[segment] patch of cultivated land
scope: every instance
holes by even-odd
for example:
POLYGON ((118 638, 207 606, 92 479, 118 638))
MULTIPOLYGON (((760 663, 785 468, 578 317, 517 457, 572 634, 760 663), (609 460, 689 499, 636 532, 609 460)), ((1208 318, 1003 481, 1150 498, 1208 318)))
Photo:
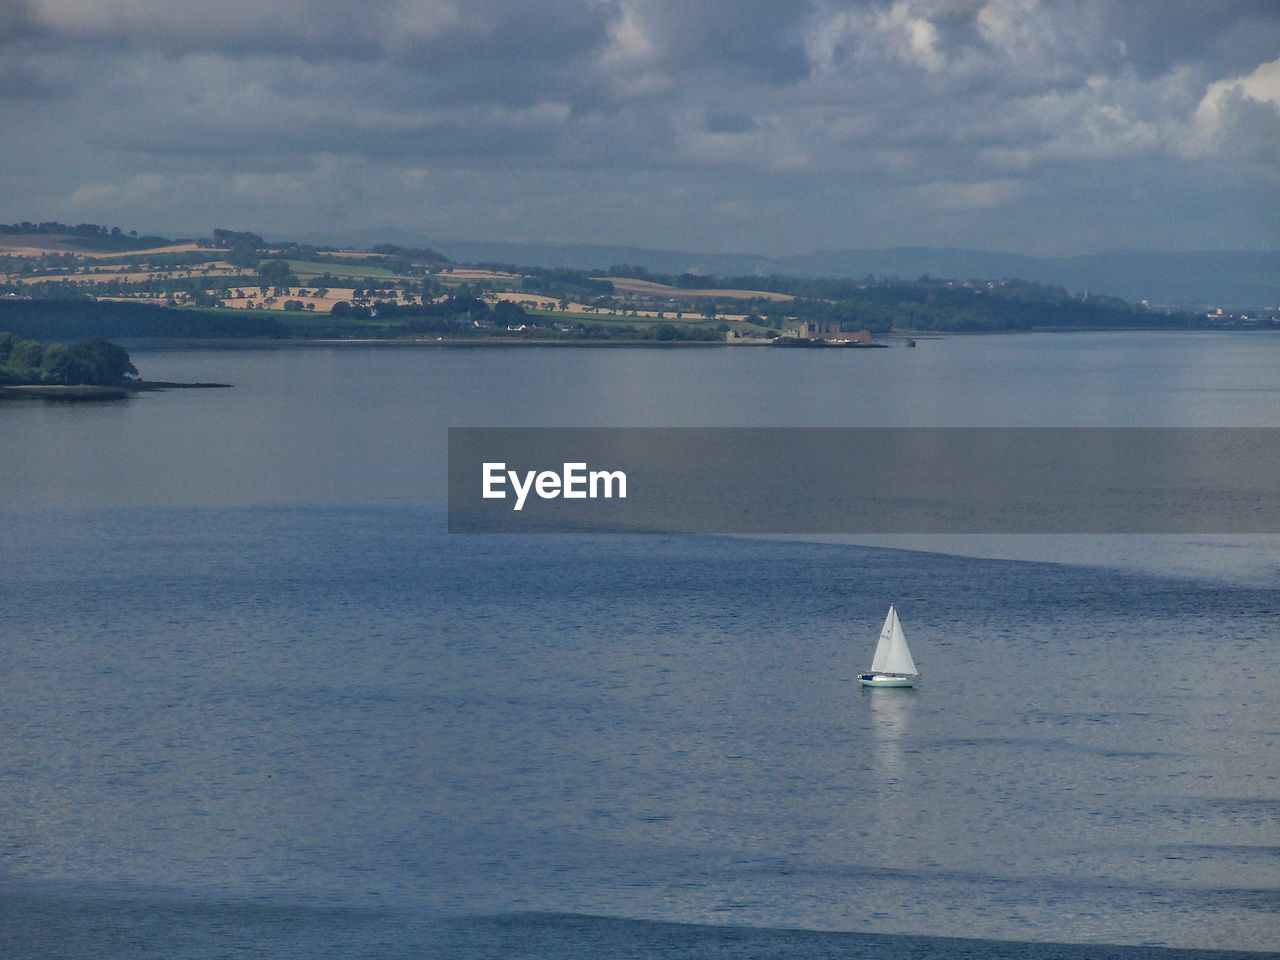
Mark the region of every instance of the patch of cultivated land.
MULTIPOLYGON (((101 292, 96 299, 126 302, 163 304, 173 299, 181 306, 192 304, 191 280, 208 292, 228 282, 237 283, 217 302, 225 309, 285 312, 285 301, 300 301, 304 313, 324 318, 340 301, 368 307, 369 301, 357 298, 353 287, 323 287, 314 278, 324 273, 358 288, 365 282, 383 290, 395 290, 394 301, 402 307, 419 305, 423 302, 416 292, 421 278, 397 276, 383 266, 291 258, 288 249, 261 252, 261 260, 285 260, 300 282, 287 288, 260 284, 252 271, 226 261, 226 250, 182 242, 148 250, 102 252, 85 250, 72 235, 0 235, 0 253, 34 257, 72 253, 78 262, 73 266, 64 266, 54 275, 0 277, 24 285, 59 283, 78 284, 90 295, 107 283, 136 284, 139 293, 101 292), (205 262, 150 268, 128 264, 130 259, 146 255, 187 254, 198 251, 208 258, 205 262), (189 281, 176 288, 170 281, 189 281)), ((667 322, 687 327, 745 320, 743 313, 719 313, 711 320, 697 309, 674 309, 671 300, 687 304, 693 298, 716 299, 723 306, 734 300, 790 301, 792 296, 764 291, 729 289, 689 289, 628 277, 605 277, 628 303, 615 302, 613 309, 517 289, 526 278, 520 273, 454 265, 433 273, 441 301, 453 287, 475 283, 509 289, 475 293, 489 303, 511 302, 530 312, 570 323, 602 324, 611 327, 632 325, 642 329, 667 322)), ((368 251, 332 251, 321 255, 363 260, 380 255, 368 251)), ((285 318, 292 324, 309 322, 300 315, 285 318)), ((363 321, 376 325, 386 322, 375 317, 363 321)), ((374 296, 374 300, 391 299, 389 294, 374 296)))
POLYGON ((246 275, 241 269, 226 265, 206 269, 202 267, 149 271, 128 271, 105 269, 94 269, 83 272, 12 278, 12 282, 27 284, 70 281, 79 282, 106 282, 110 281, 133 282, 153 281, 163 279, 185 279, 201 277, 238 277, 246 275))
MULTIPOLYGON (((317 276, 327 273, 336 277, 349 277, 356 276, 384 279, 395 277, 391 270, 377 266, 357 267, 347 264, 329 263, 318 261, 288 260, 289 268, 299 276, 317 276)), ((269 257, 263 259, 275 259, 269 257)))
POLYGON ((354 300, 354 291, 350 288, 289 287, 287 294, 277 295, 271 292, 264 296, 260 287, 254 286, 243 286, 229 289, 231 296, 220 301, 223 307, 235 309, 250 309, 283 310, 284 300, 298 300, 304 304, 311 304, 316 313, 330 313, 337 302, 354 300), (326 289, 326 296, 320 297, 315 295, 316 289, 326 289), (306 290, 306 295, 300 292, 306 290))
POLYGON ((439 271, 438 278, 442 280, 476 281, 481 280, 519 280, 523 278, 519 275, 505 272, 466 268, 446 268, 439 271))
MULTIPOLYGON (((558 310, 559 299, 548 295, 520 292, 508 292, 504 291, 487 293, 481 298, 492 304, 500 301, 515 303, 528 309, 547 310, 558 310)), ((570 303, 570 308, 583 305, 570 303)))
POLYGON ((81 255, 91 259, 130 256, 155 255, 186 253, 201 251, 206 249, 195 243, 184 243, 136 250, 103 252, 91 251, 75 251, 81 255))
MULTIPOLYGON (((275 287, 269 287, 265 297, 260 286, 242 286, 229 289, 230 296, 220 300, 221 305, 227 308, 283 311, 285 300, 299 300, 305 305, 311 304, 315 314, 330 313, 335 304, 341 301, 352 302, 355 298, 353 288, 323 288, 298 286, 285 288, 288 292, 283 294, 274 293, 275 287), (325 289, 325 296, 316 296, 317 289, 325 289)), ((404 306, 421 303, 421 298, 400 292, 395 299, 399 305, 404 306)), ((377 297, 378 301, 390 299, 386 297, 377 297)))
MULTIPOLYGON (((624 322, 629 319, 635 321, 667 321, 675 323, 692 323, 707 322, 706 318, 695 312, 684 312, 678 319, 674 310, 653 308, 610 312, 582 303, 569 301, 566 310, 559 310, 559 300, 551 296, 519 292, 493 292, 484 294, 482 299, 490 303, 501 301, 512 302, 528 310, 541 312, 550 315, 624 322)), ((746 315, 718 314, 715 322, 743 320, 746 315)))
POLYGON ((794 296, 775 292, 734 289, 692 289, 676 287, 650 281, 616 277, 599 277, 594 279, 610 281, 617 292, 657 298, 677 299, 683 297, 695 297, 741 299, 763 299, 780 302, 794 300, 794 296))
POLYGON ((18 242, 20 238, 10 235, 0 241, 0 256, 9 256, 27 258, 37 258, 50 254, 58 254, 70 252, 76 252, 63 247, 18 242))
POLYGON ((113 251, 103 251, 86 249, 79 244, 78 238, 70 235, 44 234, 1 234, 0 239, 0 255, 27 257, 38 257, 50 254, 72 253, 90 259, 108 258, 126 256, 192 252, 204 249, 194 243, 185 243, 137 250, 113 251))

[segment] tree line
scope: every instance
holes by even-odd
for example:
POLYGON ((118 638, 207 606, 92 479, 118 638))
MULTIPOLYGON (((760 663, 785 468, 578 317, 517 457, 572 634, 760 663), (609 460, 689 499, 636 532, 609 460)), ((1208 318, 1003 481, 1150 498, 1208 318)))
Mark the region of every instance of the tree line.
POLYGON ((45 341, 78 339, 88 337, 181 338, 209 338, 282 337, 288 335, 288 328, 278 320, 243 311, 208 311, 174 308, 142 303, 95 301, 90 299, 32 300, 0 298, 0 328, 22 337, 45 341))
POLYGON ((70 225, 54 221, 31 222, 23 221, 10 224, 0 224, 0 234, 13 235, 62 235, 75 237, 78 245, 92 249, 105 251, 139 249, 171 243, 168 239, 156 236, 139 236, 136 230, 125 232, 118 227, 111 228, 89 223, 70 225))
POLYGON ((716 298, 713 294, 678 299, 682 309, 704 312, 717 306, 747 312, 751 321, 778 329, 800 320, 835 321, 848 331, 865 328, 877 333, 898 330, 977 331, 1022 330, 1047 327, 1070 328, 1144 327, 1157 328, 1184 328, 1204 325, 1203 319, 1192 315, 1156 313, 1113 297, 1074 295, 1064 288, 1014 280, 960 282, 923 277, 911 282, 890 278, 868 278, 862 281, 775 275, 720 278, 700 275, 656 275, 639 268, 617 265, 610 269, 620 276, 633 276, 679 288, 754 290, 791 295, 795 300, 716 298))

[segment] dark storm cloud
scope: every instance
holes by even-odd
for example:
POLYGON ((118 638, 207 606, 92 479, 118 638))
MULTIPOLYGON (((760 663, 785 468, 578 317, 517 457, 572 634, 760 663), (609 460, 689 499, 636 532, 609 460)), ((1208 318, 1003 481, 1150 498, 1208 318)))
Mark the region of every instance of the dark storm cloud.
POLYGON ((1102 32, 1123 44, 1124 58, 1144 77, 1158 76, 1181 63, 1201 60, 1217 70, 1242 63, 1254 64, 1280 55, 1280 22, 1276 4, 1268 0, 1217 0, 1209 4, 1200 0, 1166 0, 1160 3, 1094 3, 1096 20, 1102 32))
MULTIPOLYGON (((1119 0, 904 0, 794 3, 669 0, 368 0, 360 5, 338 0, 0 0, 0 119, 10 148, 0 155, 1 212, 13 218, 101 219, 145 227, 202 226, 226 217, 274 232, 385 225, 490 237, 514 229, 529 237, 764 249, 903 243, 1039 244, 1060 251, 1097 245, 1161 245, 1175 219, 1185 232, 1228 228, 1240 209, 1276 188, 1273 152, 1280 113, 1280 8, 1246 2, 1134 4, 1119 0), (1060 218, 1061 230, 1041 230, 1045 210, 1060 218)), ((1234 235, 1245 245, 1279 242, 1257 219, 1234 235)))

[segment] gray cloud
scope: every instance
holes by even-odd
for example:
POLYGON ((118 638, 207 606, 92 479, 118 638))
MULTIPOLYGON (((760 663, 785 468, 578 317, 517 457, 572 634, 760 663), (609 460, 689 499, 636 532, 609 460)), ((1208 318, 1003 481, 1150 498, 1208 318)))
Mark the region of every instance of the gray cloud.
POLYGON ((1161 3, 1095 3, 1093 16, 1101 32, 1122 44, 1124 58, 1143 78, 1157 77, 1182 63, 1203 62, 1213 71, 1227 71, 1244 64, 1251 65, 1280 55, 1280 22, 1275 5, 1267 0, 1219 0, 1213 3, 1204 3, 1197 0, 1169 0, 1161 3))
POLYGON ((1275 201, 1280 74, 1280 13, 1271 3, 1132 4, 1119 0, 899 0, 789 4, 662 0, 370 0, 359 5, 329 0, 170 0, 0 0, 0 114, 8 148, 0 153, 0 218, 97 220, 148 229, 207 230, 214 222, 276 232, 388 226, 444 235, 632 243, 781 253, 841 245, 963 244, 1057 253, 1126 246, 1277 245, 1275 222, 1246 214, 1275 201))

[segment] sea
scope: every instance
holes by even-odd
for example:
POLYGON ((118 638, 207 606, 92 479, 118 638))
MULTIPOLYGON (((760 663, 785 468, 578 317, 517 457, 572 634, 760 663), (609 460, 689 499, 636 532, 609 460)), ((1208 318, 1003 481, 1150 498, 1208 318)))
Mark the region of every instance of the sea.
POLYGON ((169 390, 98 403, 10 400, 0 405, 0 950, 3 958, 361 957, 366 958, 1201 958, 1280 952, 1280 536, 795 536, 449 535, 446 512, 446 429, 459 426, 1280 426, 1280 337, 1270 333, 1142 333, 951 336, 880 351, 323 345, 133 347, 134 362, 149 380, 229 382, 231 389, 169 390), (923 680, 913 691, 859 688, 890 602, 896 604, 923 680))

